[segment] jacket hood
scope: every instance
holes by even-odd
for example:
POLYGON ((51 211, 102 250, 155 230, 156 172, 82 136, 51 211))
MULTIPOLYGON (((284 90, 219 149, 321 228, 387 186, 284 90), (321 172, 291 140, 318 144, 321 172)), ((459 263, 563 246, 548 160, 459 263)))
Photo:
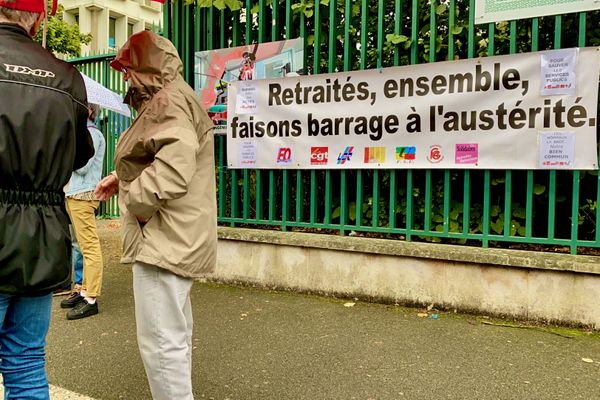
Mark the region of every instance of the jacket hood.
POLYGON ((168 40, 150 31, 142 31, 132 36, 119 51, 115 59, 110 63, 111 67, 121 72, 128 72, 131 78, 131 85, 125 97, 125 102, 139 111, 151 97, 172 81, 180 79, 183 71, 183 64, 174 45, 168 40))

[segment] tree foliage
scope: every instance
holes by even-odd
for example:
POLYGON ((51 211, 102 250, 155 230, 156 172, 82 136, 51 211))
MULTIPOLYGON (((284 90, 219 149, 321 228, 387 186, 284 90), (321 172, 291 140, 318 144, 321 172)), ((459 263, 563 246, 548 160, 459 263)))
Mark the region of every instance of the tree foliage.
MULTIPOLYGON (((63 20, 63 8, 60 4, 56 15, 48 18, 46 45, 47 49, 55 53, 62 54, 73 57, 80 57, 81 50, 81 46, 90 43, 92 39, 92 34, 81 34, 78 24, 70 24, 63 20)), ((38 42, 42 43, 43 28, 41 25, 34 39, 38 42)))

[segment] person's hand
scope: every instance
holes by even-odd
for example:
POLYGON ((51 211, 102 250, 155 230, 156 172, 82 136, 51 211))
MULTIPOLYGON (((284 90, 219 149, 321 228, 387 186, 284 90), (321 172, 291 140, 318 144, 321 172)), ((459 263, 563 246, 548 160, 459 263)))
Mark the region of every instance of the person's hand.
POLYGON ((113 196, 118 192, 119 184, 118 180, 116 176, 111 174, 101 180, 97 185, 94 192, 97 199, 101 201, 105 201, 109 199, 113 196))

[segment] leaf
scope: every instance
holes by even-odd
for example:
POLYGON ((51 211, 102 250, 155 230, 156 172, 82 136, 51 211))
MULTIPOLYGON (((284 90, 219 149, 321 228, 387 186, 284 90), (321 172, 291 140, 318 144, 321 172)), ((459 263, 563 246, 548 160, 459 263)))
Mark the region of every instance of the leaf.
POLYGON ((355 303, 353 302, 347 302, 349 303, 345 303, 344 306, 344 307, 348 307, 348 308, 356 306, 355 305, 355 303))
POLYGON ((510 232, 510 236, 515 236, 521 226, 519 222, 514 220, 512 220, 511 223, 510 232))
POLYGON ((517 218, 525 219, 526 217, 526 209, 522 207, 519 207, 515 210, 514 210, 512 215, 517 218))
POLYGON ((581 360, 586 363, 592 363, 594 362, 593 359, 587 358, 582 358, 581 360))
POLYGON ((409 37, 405 36, 406 35, 391 34, 387 34, 386 37, 386 41, 389 43, 396 45, 401 44, 399 43, 404 43, 409 40, 409 37))
POLYGON ((494 217, 498 216, 501 210, 499 206, 497 205, 493 205, 490 210, 490 216, 494 217))
POLYGON ((445 13, 446 12, 448 8, 447 4, 441 3, 443 4, 441 4, 437 6, 435 11, 437 15, 441 15, 445 13))
POLYGON ((502 234, 504 230, 504 221, 501 219, 499 219, 495 221, 497 222, 493 222, 490 224, 493 231, 498 234, 502 234))
POLYGON ((336 207, 332 213, 331 217, 332 219, 336 219, 340 217, 340 207, 336 207))
POLYGON ((535 184, 533 190, 534 194, 536 195, 540 195, 544 193, 546 189, 547 188, 543 185, 539 184, 535 184))
POLYGON ((222 10, 226 8, 225 0, 213 0, 213 6, 220 10, 222 10))
POLYGON ((463 26, 454 26, 451 31, 453 35, 459 35, 461 34, 463 30, 463 26))
POLYGON ((355 221, 356 217, 356 204, 355 202, 351 202, 349 205, 349 218, 351 221, 355 221))

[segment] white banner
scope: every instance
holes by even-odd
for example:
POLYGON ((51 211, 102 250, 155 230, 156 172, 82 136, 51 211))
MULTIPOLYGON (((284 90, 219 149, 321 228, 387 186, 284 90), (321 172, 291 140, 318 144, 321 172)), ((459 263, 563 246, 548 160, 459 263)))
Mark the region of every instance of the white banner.
POLYGON ((528 18, 552 15, 556 15, 600 9, 600 0, 475 0, 475 22, 477 24, 528 18))
POLYGON ((582 48, 434 63, 384 69, 256 81, 235 82, 230 85, 227 126, 227 165, 232 168, 345 169, 402 168, 478 169, 597 169, 597 119, 600 48, 582 48))

